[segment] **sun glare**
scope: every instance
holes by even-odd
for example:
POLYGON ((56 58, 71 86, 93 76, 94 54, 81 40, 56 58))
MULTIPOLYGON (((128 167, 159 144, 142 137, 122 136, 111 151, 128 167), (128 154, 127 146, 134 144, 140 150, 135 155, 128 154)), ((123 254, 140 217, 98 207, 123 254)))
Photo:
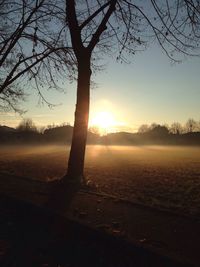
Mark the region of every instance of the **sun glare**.
POLYGON ((116 124, 113 114, 111 112, 103 111, 102 112, 98 112, 91 120, 91 126, 94 126, 98 128, 101 134, 105 134, 112 131, 112 130, 116 124))

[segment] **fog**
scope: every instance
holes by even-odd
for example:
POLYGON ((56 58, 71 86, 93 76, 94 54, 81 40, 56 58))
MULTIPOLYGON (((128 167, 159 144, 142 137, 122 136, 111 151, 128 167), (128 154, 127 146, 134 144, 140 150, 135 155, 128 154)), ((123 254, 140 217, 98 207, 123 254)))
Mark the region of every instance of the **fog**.
MULTIPOLYGON (((194 214, 198 214, 200 205, 200 151, 199 147, 151 146, 112 146, 90 145, 86 148, 85 171, 85 176, 90 190, 94 190, 102 193, 113 195, 120 198, 124 198, 130 201, 142 203, 149 206, 157 206, 194 214)), ((35 179, 49 182, 55 179, 60 179, 66 173, 68 154, 69 156, 69 146, 2 146, 0 152, 0 173, 15 175, 24 177, 28 179, 35 179)))
MULTIPOLYGON (((97 172, 94 176, 104 172, 104 168, 112 169, 113 174, 120 169, 120 172, 124 172, 125 177, 127 168, 134 177, 135 175, 135 168, 137 167, 144 171, 149 167, 149 172, 152 167, 157 168, 157 172, 162 168, 169 168, 169 170, 176 167, 184 173, 185 171, 193 173, 194 169, 200 168, 200 151, 199 147, 163 146, 114 146, 92 145, 88 145, 86 151, 85 168, 87 173, 94 168, 97 172), (134 168, 134 172, 133 174, 131 168, 134 168)), ((12 172, 23 176, 29 176, 33 179, 58 179, 61 174, 65 173, 70 147, 63 145, 51 145, 47 146, 41 145, 43 146, 2 146, 0 152, 0 171, 12 172)))

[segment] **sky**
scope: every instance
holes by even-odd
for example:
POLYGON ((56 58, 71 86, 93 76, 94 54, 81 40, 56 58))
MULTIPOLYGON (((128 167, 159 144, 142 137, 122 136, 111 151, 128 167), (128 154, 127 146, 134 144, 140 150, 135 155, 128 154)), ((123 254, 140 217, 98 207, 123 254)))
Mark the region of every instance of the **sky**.
MULTIPOLYGON (((147 124, 156 123, 169 125, 174 122, 179 122, 183 124, 190 118, 200 121, 200 57, 191 57, 186 59, 180 64, 172 64, 167 56, 163 53, 159 47, 154 44, 146 50, 133 56, 130 64, 121 64, 116 62, 115 59, 105 57, 105 69, 92 77, 96 85, 91 91, 90 118, 89 126, 97 125, 105 127, 104 131, 124 131, 135 132, 141 124, 147 124)), ((56 91, 48 91, 47 98, 49 102, 59 105, 51 109, 44 105, 38 105, 38 98, 36 93, 30 93, 27 101, 21 106, 28 111, 23 117, 32 119, 35 124, 40 127, 52 124, 58 125, 64 123, 69 123, 73 125, 76 94, 76 83, 70 84, 66 82, 65 87, 65 93, 61 93, 56 91)), ((0 124, 16 127, 23 118, 18 115, 10 111, 9 113, 0 115, 0 124)))

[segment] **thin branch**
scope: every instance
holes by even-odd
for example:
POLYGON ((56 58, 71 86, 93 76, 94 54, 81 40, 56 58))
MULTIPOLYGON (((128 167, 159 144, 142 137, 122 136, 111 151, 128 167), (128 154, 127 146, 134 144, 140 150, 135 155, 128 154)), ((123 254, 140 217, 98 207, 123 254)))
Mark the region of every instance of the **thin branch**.
POLYGON ((98 28, 92 37, 92 38, 88 46, 89 51, 92 52, 94 48, 99 41, 99 39, 101 35, 106 29, 107 28, 106 25, 109 20, 110 17, 115 10, 115 5, 116 7, 117 0, 112 0, 110 3, 110 5, 107 11, 100 24, 98 28))
POLYGON ((80 31, 81 30, 87 25, 101 12, 112 2, 110 1, 109 1, 106 3, 97 10, 84 21, 79 27, 80 31))

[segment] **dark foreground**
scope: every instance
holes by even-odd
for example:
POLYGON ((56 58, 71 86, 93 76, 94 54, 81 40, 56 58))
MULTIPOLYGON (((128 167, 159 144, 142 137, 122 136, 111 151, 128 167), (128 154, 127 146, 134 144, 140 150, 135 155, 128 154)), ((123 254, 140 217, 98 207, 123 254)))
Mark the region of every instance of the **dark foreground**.
POLYGON ((127 267, 132 266, 136 267, 140 266, 159 267, 199 266, 200 260, 198 251, 199 245, 199 234, 200 228, 198 219, 186 218, 167 213, 133 205, 125 202, 103 196, 93 194, 89 194, 83 191, 77 193, 70 206, 68 214, 58 214, 43 205, 37 205, 43 202, 38 198, 45 192, 39 184, 32 184, 28 181, 10 176, 0 175, 1 179, 0 202, 0 266, 20 267, 23 266, 39 266, 43 267, 47 266, 64 267, 92 266, 127 267), (107 231, 109 223, 112 225, 112 231, 107 231), (35 199, 31 199, 31 192, 35 195, 35 199), (140 244, 134 240, 140 240, 140 244), (22 198, 23 192, 26 193, 22 198), (5 190, 2 192, 3 186, 5 190))
POLYGON ((75 266, 127 266, 188 266, 171 261, 166 257, 162 257, 141 248, 135 247, 129 243, 112 236, 104 234, 74 222, 70 221, 58 216, 54 216, 53 213, 47 212, 33 205, 14 199, 2 196, 0 198, 0 212, 1 216, 0 223, 0 231, 1 241, 0 254, 1 266, 75 266))

